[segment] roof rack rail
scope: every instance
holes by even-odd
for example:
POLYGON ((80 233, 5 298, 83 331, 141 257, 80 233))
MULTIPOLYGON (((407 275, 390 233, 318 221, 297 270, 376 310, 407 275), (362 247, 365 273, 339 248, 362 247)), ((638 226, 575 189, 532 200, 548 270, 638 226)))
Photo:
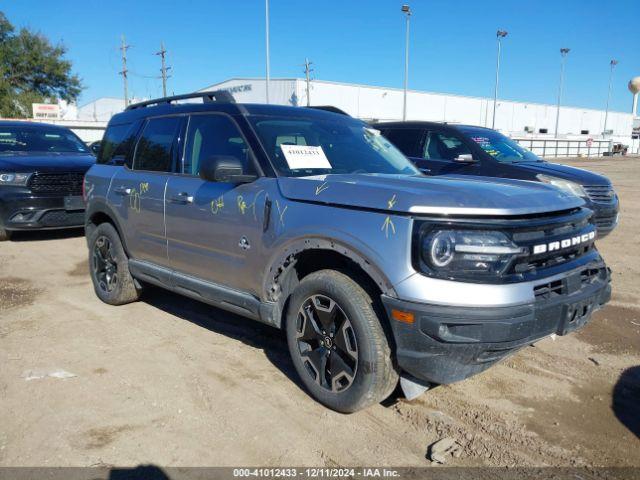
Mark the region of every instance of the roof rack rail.
POLYGON ((132 110, 145 107, 152 105, 169 104, 180 100, 196 98, 202 98, 203 103, 215 102, 224 103, 235 103, 235 99, 228 91, 222 90, 216 90, 218 91, 206 92, 196 92, 188 94, 179 95, 149 100, 129 105, 125 110, 132 110))

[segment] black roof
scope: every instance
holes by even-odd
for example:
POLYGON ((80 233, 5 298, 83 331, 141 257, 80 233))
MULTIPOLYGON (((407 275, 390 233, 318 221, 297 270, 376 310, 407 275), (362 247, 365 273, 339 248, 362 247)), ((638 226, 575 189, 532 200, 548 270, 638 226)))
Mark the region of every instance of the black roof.
POLYGON ((319 106, 309 106, 306 108, 314 109, 323 110, 344 115, 349 116, 349 114, 343 110, 331 105, 321 105, 323 106, 317 105, 319 106))
POLYGON ((434 127, 443 128, 442 127, 455 129, 458 127, 469 127, 490 130, 490 128, 475 125, 459 124, 453 124, 445 122, 421 121, 394 121, 390 122, 376 122, 371 124, 378 128, 436 128, 434 127))
POLYGON ((177 101, 187 98, 198 98, 204 94, 194 95, 196 94, 152 100, 130 106, 124 111, 113 116, 110 123, 114 124, 127 123, 150 116, 157 116, 173 114, 200 112, 222 112, 232 115, 255 115, 301 117, 312 118, 334 118, 351 119, 352 117, 339 113, 334 113, 325 109, 316 109, 304 107, 266 104, 248 104, 225 101, 216 101, 206 100, 202 103, 174 103, 171 98, 177 98, 177 101))

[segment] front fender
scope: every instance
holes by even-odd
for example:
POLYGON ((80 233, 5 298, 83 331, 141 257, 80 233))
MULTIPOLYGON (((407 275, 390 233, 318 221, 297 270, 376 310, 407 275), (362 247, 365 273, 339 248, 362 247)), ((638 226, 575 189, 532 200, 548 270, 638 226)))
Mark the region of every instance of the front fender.
POLYGON ((266 259, 264 263, 262 291, 263 298, 272 298, 271 291, 274 281, 295 255, 305 250, 316 249, 334 251, 356 262, 376 283, 383 292, 393 293, 393 286, 415 273, 411 263, 412 217, 391 212, 370 211, 316 203, 298 202, 280 198, 275 203, 275 207, 270 228, 263 238, 263 254, 266 259))

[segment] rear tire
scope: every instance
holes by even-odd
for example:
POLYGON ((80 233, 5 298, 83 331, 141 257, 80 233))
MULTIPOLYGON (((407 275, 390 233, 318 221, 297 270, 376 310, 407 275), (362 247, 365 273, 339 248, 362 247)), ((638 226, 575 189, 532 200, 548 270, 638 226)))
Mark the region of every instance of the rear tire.
POLYGON ((130 273, 128 265, 128 259, 119 236, 115 228, 110 223, 102 223, 91 232, 89 243, 89 270, 96 294, 103 302, 112 305, 121 305, 133 302, 140 298, 140 289, 136 287, 136 283, 130 273))
POLYGON ((385 400, 398 383, 398 374, 393 365, 389 343, 374 307, 374 299, 362 287, 347 275, 333 270, 322 270, 304 277, 291 296, 286 321, 286 330, 288 345, 294 365, 305 387, 316 400, 334 410, 345 413, 354 412, 385 400))
POLYGON ((0 227, 0 241, 5 241, 10 240, 12 232, 8 230, 6 230, 0 227))

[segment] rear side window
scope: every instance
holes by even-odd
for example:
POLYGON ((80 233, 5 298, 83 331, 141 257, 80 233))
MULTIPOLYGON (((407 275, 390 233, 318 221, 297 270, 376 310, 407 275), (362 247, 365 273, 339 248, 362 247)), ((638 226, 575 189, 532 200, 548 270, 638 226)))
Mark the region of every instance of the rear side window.
POLYGON ((164 117, 162 118, 150 119, 144 127, 136 148, 133 164, 134 170, 157 171, 161 171, 168 172, 172 170, 172 161, 175 141, 178 133, 181 121, 181 117, 164 117))
POLYGON ((124 143, 131 128, 131 124, 122 124, 118 125, 109 125, 102 140, 98 154, 97 161, 98 164, 110 164, 114 163, 113 160, 117 150, 123 151, 122 144, 124 143))
POLYGON ((422 138, 423 130, 419 129, 394 129, 392 130, 387 130, 383 131, 383 135, 403 153, 407 156, 416 157, 421 156, 420 145, 422 138))

